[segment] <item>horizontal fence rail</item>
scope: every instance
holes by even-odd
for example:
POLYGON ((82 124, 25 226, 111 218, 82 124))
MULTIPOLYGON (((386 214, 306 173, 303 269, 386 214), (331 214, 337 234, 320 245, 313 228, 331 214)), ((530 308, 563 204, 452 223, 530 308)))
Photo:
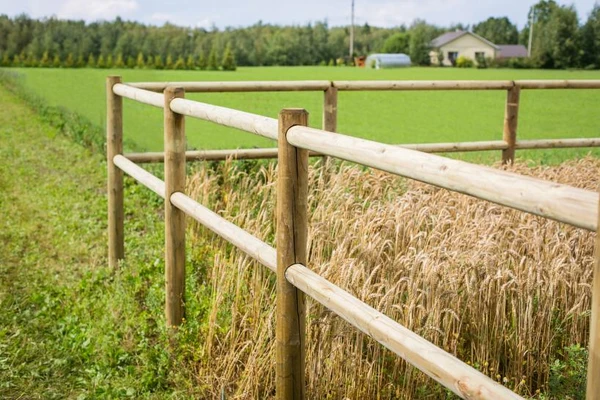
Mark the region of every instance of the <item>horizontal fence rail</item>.
POLYGON ((131 86, 142 89, 162 92, 166 87, 175 86, 184 88, 186 92, 190 93, 197 92, 268 92, 291 91, 323 91, 331 86, 331 81, 232 81, 230 82, 148 82, 127 83, 131 86))
MULTIPOLYGON (((217 161, 229 159, 239 160, 252 159, 276 159, 278 154, 277 148, 259 148, 253 149, 209 150, 197 150, 185 151, 186 161, 217 161)), ((442 153, 488 151, 502 150, 508 148, 508 144, 503 141, 480 141, 478 142, 436 143, 408 144, 396 145, 400 147, 428 153, 442 153)), ((516 149, 542 149, 565 148, 600 147, 600 139, 583 139, 523 140, 517 141, 515 145, 516 149)), ((135 163, 159 163, 164 162, 164 152, 145 152, 143 153, 128 153, 124 156, 135 163)), ((325 155, 315 152, 309 152, 310 157, 322 157, 325 155)))
POLYGON ((164 99, 163 95, 155 93, 150 91, 138 89, 129 85, 121 84, 116 84, 113 88, 114 93, 118 95, 129 99, 160 108, 164 108, 164 99))
POLYGON ((416 90, 425 90, 429 91, 440 90, 505 90, 514 87, 514 82, 509 80, 503 81, 448 81, 444 80, 436 81, 381 81, 333 81, 332 85, 340 91, 376 91, 401 90, 405 91, 416 90))
POLYGON ((593 231, 597 230, 598 203, 599 199, 598 193, 550 182, 513 173, 398 147, 339 134, 335 134, 312 128, 296 126, 289 129, 287 137, 290 143, 298 147, 347 160, 472 196, 593 231))
POLYGON ((225 126, 235 128, 259 135, 270 139, 277 140, 278 123, 276 119, 227 108, 194 101, 185 99, 175 99, 170 103, 170 107, 173 112, 188 116, 190 116, 213 122, 225 126))
POLYGON ((268 81, 264 82, 254 81, 219 82, 135 82, 127 83, 129 86, 156 92, 162 92, 167 86, 175 86, 183 88, 187 92, 266 92, 289 91, 325 91, 330 87, 334 87, 341 91, 420 90, 507 90, 513 87, 517 86, 523 89, 600 89, 600 80, 508 80, 492 81, 470 80, 416 80, 412 81, 398 80, 365 81, 359 80, 347 81, 341 80, 337 81, 268 81))
POLYGON ((576 139, 557 139, 535 140, 518 140, 515 145, 516 149, 541 149, 564 148, 572 148, 595 147, 600 147, 600 139, 594 138, 578 138, 576 139))
MULTIPOLYGON (((519 396, 430 342, 356 298, 347 292, 301 265, 295 264, 286 269, 286 278, 295 286, 324 306, 330 309, 352 325, 373 338, 384 346, 410 363, 463 398, 494 399, 522 399, 519 396)), ((184 194, 177 191, 171 197, 172 204, 203 225, 272 271, 276 272, 276 250, 256 237, 210 210, 184 194)), ((116 156, 114 160, 115 164, 134 179, 164 199, 165 183, 161 180, 122 156, 116 156)))

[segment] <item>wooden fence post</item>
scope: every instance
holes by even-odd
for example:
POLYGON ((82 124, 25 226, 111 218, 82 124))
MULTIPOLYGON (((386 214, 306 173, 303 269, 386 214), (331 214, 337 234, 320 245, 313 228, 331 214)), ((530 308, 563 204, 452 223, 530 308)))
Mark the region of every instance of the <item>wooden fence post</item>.
POLYGON ((337 112, 338 94, 338 90, 335 86, 331 86, 324 91, 323 116, 323 130, 331 132, 337 132, 337 112))
MULTIPOLYGON (((337 115, 338 93, 338 89, 332 85, 324 91, 323 110, 323 114, 322 129, 326 131, 333 132, 337 132, 337 115)), ((330 156, 323 156, 322 166, 324 166, 326 171, 329 169, 330 163, 330 156)))
POLYGON ((276 348, 276 396, 278 400, 305 399, 305 303, 304 294, 287 281, 285 275, 286 269, 296 263, 306 265, 307 261, 308 199, 308 151, 294 147, 287 142, 286 136, 288 129, 295 125, 308 125, 308 113, 303 109, 283 109, 279 115, 278 159, 277 206, 277 303, 276 348))
POLYGON ((165 286, 166 292, 165 297, 165 308, 166 322, 168 327, 180 325, 184 317, 185 285, 185 213, 173 206, 170 199, 172 194, 176 192, 184 192, 186 179, 186 165, 185 154, 186 146, 184 116, 173 112, 170 108, 170 102, 175 98, 185 97, 183 88, 167 87, 164 92, 164 144, 165 156, 164 165, 165 187, 165 286))
POLYGON ((513 163, 515 156, 515 150, 517 134, 518 116, 520 95, 520 86, 514 86, 507 91, 507 96, 505 108, 505 113, 503 131, 503 140, 508 144, 508 148, 502 151, 502 163, 504 164, 513 163))
MULTIPOLYGON (((586 400, 600 400, 600 223, 598 227, 595 246, 592 294, 592 300, 590 322, 589 355, 588 361, 587 378, 586 400)), ((600 222, 600 212, 597 220, 600 222)))
POLYGON ((124 259, 124 221, 123 198, 123 172, 114 165, 113 158, 117 155, 123 153, 122 98, 113 92, 113 86, 118 83, 121 83, 121 77, 117 76, 109 76, 106 80, 107 112, 106 128, 107 136, 107 144, 106 148, 108 177, 107 182, 108 204, 108 259, 110 268, 116 268, 120 260, 124 259))

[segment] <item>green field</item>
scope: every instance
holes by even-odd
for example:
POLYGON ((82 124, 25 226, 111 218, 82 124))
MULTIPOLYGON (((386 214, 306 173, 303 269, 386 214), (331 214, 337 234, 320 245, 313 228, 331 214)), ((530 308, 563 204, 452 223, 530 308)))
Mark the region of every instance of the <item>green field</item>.
MULTIPOLYGON (((350 68, 312 67, 265 67, 261 68, 241 68, 235 72, 130 70, 58 69, 18 69, 25 77, 27 85, 54 105, 61 105, 81 113, 98 125, 103 125, 105 118, 104 78, 108 75, 121 75, 125 81, 194 81, 245 80, 301 80, 305 79, 348 80, 399 79, 417 80, 438 79, 448 80, 453 79, 600 79, 600 71, 564 71, 428 68, 414 68, 390 70, 369 70, 350 68)), ((339 96, 338 132, 389 143, 418 143, 457 141, 501 140, 505 97, 505 91, 482 91, 448 92, 344 92, 339 96)), ((530 90, 522 92, 518 134, 520 139, 552 138, 599 137, 600 115, 597 111, 600 101, 600 90, 530 90)), ((317 92, 298 93, 255 93, 189 94, 189 98, 273 117, 284 107, 304 107, 310 112, 310 126, 321 126, 322 94, 317 92)), ((135 143, 135 148, 154 151, 162 149, 162 110, 127 100, 125 104, 125 137, 135 143)), ((245 133, 187 118, 188 147, 199 149, 233 148, 274 145, 270 141, 245 133)), ((520 157, 547 159, 552 152, 519 152, 520 157)), ((561 150, 562 156, 579 156, 589 151, 561 150)))

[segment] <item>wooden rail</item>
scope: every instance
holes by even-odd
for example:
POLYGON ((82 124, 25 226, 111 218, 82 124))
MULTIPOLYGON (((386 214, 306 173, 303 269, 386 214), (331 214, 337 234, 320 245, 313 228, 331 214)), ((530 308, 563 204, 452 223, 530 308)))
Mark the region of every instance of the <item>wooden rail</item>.
POLYGON ((593 231, 597 230, 597 218, 599 197, 597 193, 500 170, 393 146, 339 134, 335 134, 307 127, 295 126, 288 133, 288 141, 295 146, 336 157, 469 195, 482 199, 593 231))
POLYGON ((411 81, 403 80, 388 80, 366 81, 354 80, 352 81, 247 81, 225 82, 132 82, 127 84, 135 88, 161 92, 168 86, 181 87, 187 92, 266 92, 289 91, 325 91, 332 87, 342 91, 389 90, 507 90, 517 86, 523 89, 600 89, 600 80, 495 80, 491 81, 471 80, 436 80, 432 81, 416 80, 411 81))
POLYGON ((170 86, 175 86, 183 88, 187 93, 200 92, 208 93, 213 92, 269 92, 292 91, 323 91, 328 89, 331 85, 331 81, 232 81, 230 82, 144 82, 130 83, 128 85, 141 89, 161 92, 170 86))
MULTIPOLYGON (((235 160, 256 159, 273 159, 278 157, 278 148, 261 148, 259 149, 206 150, 185 151, 186 161, 219 161, 231 158, 235 160)), ((408 149, 416 150, 427 153, 443 153, 503 150, 508 148, 508 143, 501 141, 488 141, 445 143, 404 144, 396 146, 408 149)), ((523 140, 515 142, 515 149, 547 149, 570 148, 600 147, 600 139, 582 139, 555 139, 533 140, 523 140)), ((146 152, 142 153, 130 153, 124 154, 128 159, 137 163, 162 163, 164 159, 164 152, 146 152)), ((310 157, 324 157, 321 153, 309 152, 310 157)))
MULTIPOLYGON (((109 192, 122 193, 122 180, 115 179, 117 167, 165 199, 166 239, 166 311, 168 325, 178 325, 183 315, 184 225, 179 217, 185 213, 230 242, 277 274, 277 399, 304 398, 304 316, 303 295, 307 294, 461 397, 467 399, 516 399, 520 397, 306 268, 308 151, 325 156, 333 156, 428 183, 586 229, 598 231, 599 197, 597 193, 433 155, 415 149, 428 151, 503 150, 508 162, 513 161, 509 153, 519 148, 545 148, 597 146, 600 139, 584 139, 517 141, 516 134, 519 89, 595 88, 600 86, 598 81, 571 82, 519 81, 484 83, 462 82, 450 89, 443 89, 440 82, 391 84, 384 81, 364 86, 379 87, 372 90, 438 90, 495 89, 508 90, 503 141, 411 145, 414 149, 379 143, 330 132, 336 130, 337 90, 359 90, 355 83, 329 83, 325 91, 324 130, 307 127, 306 113, 302 110, 283 110, 278 120, 244 112, 183 99, 183 90, 166 87, 163 95, 121 84, 119 78, 113 77, 107 80, 109 122, 107 126, 109 177, 109 192), (234 156, 234 151, 226 150, 219 153, 185 152, 184 116, 195 117, 277 140, 279 149, 258 149, 256 153, 277 155, 279 164, 277 203, 277 252, 270 246, 191 199, 182 192, 186 159, 234 156), (165 153, 122 155, 122 110, 117 99, 119 95, 165 109, 165 153), (137 165, 133 161, 165 161, 165 183, 137 165)), ((597 243, 591 320, 587 399, 600 400, 600 327, 597 322, 600 316, 600 238, 597 243)), ((119 212, 109 212, 109 248, 117 249, 123 239, 117 233, 119 212)), ((123 204, 109 198, 109 211, 123 204)), ((236 91, 250 90, 250 86, 237 85, 236 91)), ((298 90, 293 83, 283 90, 298 90)), ((196 90, 209 90, 197 84, 196 90)))

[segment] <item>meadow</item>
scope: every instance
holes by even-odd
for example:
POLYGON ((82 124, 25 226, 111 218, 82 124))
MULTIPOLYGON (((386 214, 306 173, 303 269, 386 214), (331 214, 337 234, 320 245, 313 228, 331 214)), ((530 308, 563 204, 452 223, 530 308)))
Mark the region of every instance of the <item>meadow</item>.
MULTIPOLYGON (((235 72, 205 71, 112 70, 92 69, 15 69, 24 76, 25 84, 53 105, 61 105, 82 114, 98 125, 103 126, 105 119, 105 92, 104 83, 106 75, 121 75, 124 81, 195 81, 256 80, 386 80, 390 79, 427 80, 572 79, 600 79, 600 71, 571 71, 433 68, 413 68, 389 70, 373 70, 342 67, 263 67, 259 68, 240 68, 235 72)), ((506 95, 504 91, 467 91, 461 92, 343 92, 339 94, 338 117, 338 132, 389 143, 421 143, 490 140, 501 140, 506 95)), ((600 98, 600 90, 525 90, 521 96, 518 135, 520 139, 599 137, 600 115, 596 111, 600 98)), ((238 93, 188 94, 192 99, 273 117, 284 107, 302 107, 310 111, 310 126, 321 127, 323 94, 316 92, 289 92, 285 93, 238 93)), ((130 150, 162 151, 162 111, 153 107, 126 100, 124 109, 125 137, 130 140, 130 150)), ((188 146, 192 149, 218 149, 275 146, 269 140, 201 121, 187 119, 188 146)), ((522 151, 517 154, 522 158, 532 158, 544 161, 556 158, 556 152, 540 151, 522 151)), ((560 159, 578 157, 588 153, 590 149, 562 150, 560 159)))

